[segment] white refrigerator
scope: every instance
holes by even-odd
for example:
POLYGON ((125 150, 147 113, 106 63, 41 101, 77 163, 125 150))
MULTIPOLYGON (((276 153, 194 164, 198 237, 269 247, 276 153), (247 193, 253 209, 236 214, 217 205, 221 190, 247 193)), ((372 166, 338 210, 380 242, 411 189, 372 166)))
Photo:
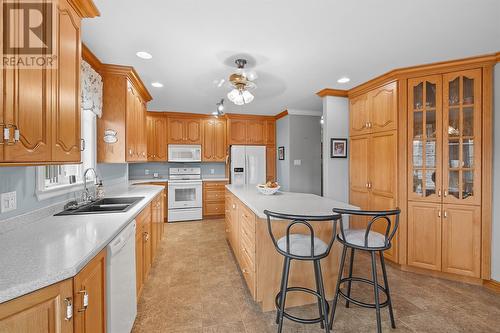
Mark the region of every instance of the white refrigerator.
POLYGON ((231 146, 230 156, 231 184, 250 184, 254 185, 258 184, 262 184, 266 182, 266 150, 265 146, 231 146))

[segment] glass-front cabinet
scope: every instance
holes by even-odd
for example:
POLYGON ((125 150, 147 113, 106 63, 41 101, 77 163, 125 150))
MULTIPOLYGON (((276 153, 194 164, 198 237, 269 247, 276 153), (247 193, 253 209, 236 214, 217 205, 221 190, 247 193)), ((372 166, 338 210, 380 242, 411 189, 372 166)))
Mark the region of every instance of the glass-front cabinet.
POLYGON ((408 80, 408 99, 409 177, 408 182, 409 200, 463 204, 480 204, 481 118, 481 69, 416 78, 408 80))
POLYGON ((411 79, 408 82, 409 148, 409 200, 421 200, 437 202, 441 200, 440 196, 442 192, 441 186, 441 182, 442 136, 441 130, 442 126, 442 79, 440 75, 411 79))
POLYGON ((443 78, 443 148, 444 152, 443 175, 443 202, 447 203, 470 204, 480 204, 480 194, 481 140, 481 70, 470 70, 460 72, 445 74, 443 78))

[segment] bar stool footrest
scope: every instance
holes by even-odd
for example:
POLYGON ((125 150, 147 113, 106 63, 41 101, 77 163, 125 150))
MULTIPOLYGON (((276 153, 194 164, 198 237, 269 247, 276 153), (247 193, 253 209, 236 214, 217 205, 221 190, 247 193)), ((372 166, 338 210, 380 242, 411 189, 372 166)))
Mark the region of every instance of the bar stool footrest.
MULTIPOLYGON (((310 324, 321 323, 324 319, 323 317, 319 317, 310 319, 300 318, 292 315, 284 311, 283 314, 284 317, 295 322, 306 324, 310 324)), ((308 288, 300 287, 290 287, 285 290, 286 293, 290 291, 293 292, 303 292, 311 294, 315 296, 319 299, 321 299, 321 295, 318 292, 308 288)), ((276 307, 279 311, 280 306, 279 302, 281 294, 281 291, 276 295, 275 304, 276 302, 276 307)), ((328 302, 326 302, 327 312, 326 316, 328 316, 330 309, 328 302)))
MULTIPOLYGON (((352 303, 361 307, 368 308, 376 308, 376 305, 373 303, 368 303, 357 300, 347 296, 340 288, 340 285, 338 292, 343 298, 352 303)), ((374 286, 374 282, 365 278, 357 277, 352 277, 350 278, 349 277, 341 279, 340 284, 341 285, 346 282, 359 282, 367 284, 374 286)), ((386 298, 385 302, 380 302, 380 308, 385 307, 389 305, 389 298, 386 289, 379 284, 377 284, 378 289, 383 292, 386 298)))

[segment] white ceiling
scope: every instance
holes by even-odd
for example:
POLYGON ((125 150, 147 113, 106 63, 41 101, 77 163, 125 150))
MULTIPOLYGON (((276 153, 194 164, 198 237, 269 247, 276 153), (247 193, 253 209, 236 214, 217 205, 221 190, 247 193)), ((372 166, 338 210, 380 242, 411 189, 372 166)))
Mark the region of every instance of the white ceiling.
POLYGON ((215 103, 227 94, 228 87, 217 88, 214 82, 228 76, 236 54, 247 54, 259 77, 256 82, 255 99, 251 104, 239 107, 226 100, 226 113, 276 114, 287 108, 321 110, 321 99, 314 94, 325 87, 348 89, 394 68, 465 57, 500 51, 500 0, 355 0, 268 0, 246 1, 224 0, 168 0, 94 0, 102 15, 98 18, 85 20, 83 24, 83 40, 102 62, 134 66, 154 98, 148 105, 148 110, 211 113, 215 108, 215 103), (141 60, 134 55, 138 50, 146 50, 154 56, 152 60, 141 60), (338 84, 336 79, 346 75, 352 79, 348 84, 338 84), (152 88, 150 83, 156 81, 163 83, 163 88, 152 88))

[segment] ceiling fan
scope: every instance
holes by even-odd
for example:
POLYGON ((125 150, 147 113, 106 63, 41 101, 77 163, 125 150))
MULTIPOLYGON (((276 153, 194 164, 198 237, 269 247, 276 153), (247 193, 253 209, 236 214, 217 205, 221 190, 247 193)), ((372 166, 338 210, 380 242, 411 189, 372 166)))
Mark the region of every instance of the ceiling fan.
POLYGON ((229 77, 228 82, 232 89, 227 95, 228 99, 232 102, 237 105, 241 105, 248 104, 252 102, 255 96, 248 90, 252 90, 257 87, 254 82, 258 77, 255 71, 244 69, 247 63, 246 59, 239 58, 234 61, 237 67, 236 71, 232 73, 229 77))

